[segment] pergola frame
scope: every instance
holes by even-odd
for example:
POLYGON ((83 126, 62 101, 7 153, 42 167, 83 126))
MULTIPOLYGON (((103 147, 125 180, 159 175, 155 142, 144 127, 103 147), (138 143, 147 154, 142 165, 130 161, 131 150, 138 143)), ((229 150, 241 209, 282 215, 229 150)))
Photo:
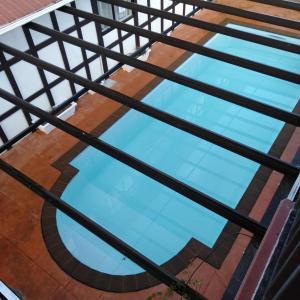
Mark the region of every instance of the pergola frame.
POLYGON ((107 87, 103 86, 51 64, 20 51, 2 43, 0 43, 0 49, 5 52, 23 59, 25 61, 55 74, 85 87, 112 99, 131 108, 143 113, 172 126, 192 134, 198 137, 206 140, 226 149, 253 160, 289 176, 295 177, 299 174, 300 168, 292 165, 268 154, 245 145, 228 138, 175 116, 143 103, 107 87))
POLYGON ((196 5, 201 8, 205 8, 209 10, 215 11, 232 15, 236 16, 250 19, 258 21, 287 28, 296 30, 300 30, 300 23, 296 21, 286 19, 265 14, 255 13, 257 12, 248 11, 234 7, 220 4, 206 1, 202 0, 175 0, 185 4, 196 5))
POLYGON ((289 9, 293 10, 300 11, 300 4, 299 4, 295 2, 283 0, 248 0, 250 1, 258 3, 265 4, 278 7, 289 9))
POLYGON ((134 11, 152 15, 187 25, 198 28, 213 32, 222 34, 247 41, 267 46, 286 51, 291 52, 296 54, 300 54, 300 45, 293 44, 258 35, 240 30, 235 29, 223 26, 218 24, 212 23, 198 19, 193 18, 189 18, 172 13, 136 4, 132 2, 126 2, 122 0, 96 0, 106 3, 119 6, 125 8, 130 9, 134 11))
MULTIPOLYGON (((104 54, 112 59, 115 59, 141 69, 145 71, 178 83, 207 93, 208 89, 205 84, 162 68, 127 56, 81 40, 65 34, 57 32, 40 25, 32 23, 28 26, 42 33, 48 34, 59 39, 100 54, 104 54), (204 84, 204 88, 200 87, 204 84)), ((269 156, 263 153, 259 154, 256 150, 252 149, 248 146, 242 145, 220 135, 213 133, 202 127, 190 123, 186 121, 177 119, 173 126, 177 126, 178 128, 183 130, 200 138, 206 139, 208 141, 213 142, 220 146, 251 159, 253 159, 260 163, 268 165, 272 162, 271 166, 273 169, 275 161, 269 156), (232 147, 228 147, 231 143, 232 147)), ((145 113, 147 105, 133 103, 132 100, 126 104, 133 108, 145 113)), ((290 123, 299 126, 300 117, 297 115, 278 110, 283 112, 289 116, 290 123)), ((166 114, 156 109, 155 111, 159 112, 160 116, 166 114)), ((230 102, 234 101, 233 98, 228 97, 230 102)), ((129 98, 124 95, 121 95, 125 98, 129 98)), ((114 100, 119 101, 118 99, 114 98, 114 100)), ((272 108, 271 106, 270 112, 272 112, 272 108)), ((151 117, 155 117, 152 113, 151 117)), ((224 91, 225 95, 228 92, 224 91)), ((266 112, 268 109, 267 105, 266 112)), ((267 115, 270 116, 269 112, 267 115)))
MULTIPOLYGON (((204 194, 166 174, 129 155, 124 152, 113 147, 101 141, 95 137, 90 136, 87 140, 81 140, 90 145, 91 145, 142 173, 163 184, 183 195, 230 220, 232 218, 233 221, 253 232, 259 236, 263 235, 265 231, 264 227, 255 221, 241 215, 237 214, 235 210, 225 205, 209 196, 204 194)), ((62 76, 105 96, 144 113, 177 128, 183 128, 188 126, 186 121, 169 114, 163 112, 145 104, 113 90, 88 80, 82 77, 67 71, 10 47, 0 43, 0 48, 9 54, 18 56, 26 61, 44 69, 57 75, 62 76)), ((0 89, 0 96, 8 101, 12 102, 12 95, 0 89)), ((33 109, 31 104, 19 101, 16 105, 31 111, 33 109)), ((298 168, 289 164, 279 160, 280 162, 295 173, 299 174, 298 168)), ((88 133, 83 133, 76 137, 80 139, 88 133)), ((52 116, 48 113, 44 113, 49 117, 52 116)), ((43 120, 49 122, 49 119, 45 120, 45 114, 43 120)), ((66 128, 61 129, 66 131, 66 128)), ((71 134, 72 132, 67 132, 71 134)))
MULTIPOLYGON (((148 38, 157 42, 161 42, 181 49, 195 53, 226 62, 238 66, 288 81, 293 83, 300 84, 300 75, 271 66, 260 63, 212 49, 177 38, 160 34, 140 27, 130 25, 90 13, 67 6, 60 9, 60 11, 92 21, 100 24, 104 24, 112 27, 130 32, 148 38)), ((38 27, 39 24, 34 23, 30 23, 31 28, 38 30, 36 31, 42 30, 42 27, 38 27)), ((49 32, 46 34, 50 34, 50 30, 49 32)))
MULTIPOLYGON (((88 91, 84 88, 77 92, 74 83, 69 81, 69 86, 73 94, 61 104, 54 107, 52 101, 52 90, 64 80, 60 77, 52 81, 48 81, 43 87, 27 97, 19 94, 25 101, 31 102, 44 94, 47 96, 49 104, 54 110, 59 106, 61 111, 74 101, 88 91)), ((0 148, 0 153, 10 148, 14 144, 20 140, 29 133, 35 130, 38 126, 36 122, 32 122, 30 116, 26 116, 26 112, 22 112, 26 118, 27 128, 13 137, 8 137, 0 124, 0 137, 4 143, 0 148)), ((85 58, 75 66, 71 68, 69 58, 66 52, 64 43, 58 42, 59 49, 65 69, 75 73, 83 68, 88 75, 90 72, 90 64, 100 57, 95 54, 85 60, 85 58)), ((101 59, 103 67, 103 74, 93 80, 100 82, 108 77, 123 65, 120 63, 112 67, 108 68, 108 62, 106 57, 102 55, 101 59)), ((85 20, 81 20, 75 22, 75 16, 73 25, 61 31, 68 34, 82 34, 84 26, 91 24, 91 21, 85 20)), ((25 53, 32 54, 48 47, 55 42, 53 38, 49 38, 34 45, 34 49, 29 47, 29 42, 27 41, 29 49, 25 53)), ((102 29, 97 26, 96 30, 97 34, 96 38, 99 45, 104 45, 104 40, 113 30, 113 28, 108 28, 102 29)), ((15 57, 9 58, 4 58, 5 62, 2 66, 0 63, 0 72, 8 70, 10 72, 13 66, 21 60, 15 57)), ((106 45, 106 48, 111 49, 119 45, 121 51, 121 45, 133 35, 128 33, 106 45)), ((134 57, 141 55, 154 42, 150 40, 140 47, 138 43, 136 43, 137 50, 129 55, 134 57)), ((0 114, 0 123, 4 121, 20 109, 15 106, 0 114)), ((151 29, 151 24, 159 18, 149 15, 146 20, 138 25, 146 28, 151 29)), ((166 35, 173 30, 179 23, 173 22, 165 27, 161 23, 161 32, 166 35)), ((51 22, 54 29, 58 30, 59 28, 57 11, 52 11, 50 15, 51 22)), ((85 0, 90 3, 94 14, 99 14, 99 9, 97 0, 85 0)), ((189 17, 195 14, 199 10, 195 6, 189 13, 185 13, 186 5, 182 5, 182 13, 189 17)), ((18 85, 15 81, 13 76, 7 76, 10 84, 14 90, 18 90, 18 85)), ((165 7, 161 5, 161 10, 174 11, 178 4, 173 3, 165 7)), ((137 25, 136 17, 132 15, 122 21, 125 22, 130 22, 131 18, 137 25)), ((25 26, 23 28, 26 40, 28 39, 25 26)), ((40 75, 44 72, 41 69, 40 75)), ((41 81, 43 81, 42 77, 40 76, 41 81)))
MULTIPOLYGON (((83 131, 66 122, 58 119, 54 114, 62 108, 57 106, 50 114, 25 101, 18 95, 13 95, 0 88, 0 96, 24 111, 26 115, 32 114, 40 118, 36 123, 29 125, 34 128, 46 121, 65 132, 175 191, 198 204, 201 205, 253 233, 257 239, 261 239, 266 231, 266 226, 242 214, 228 206, 167 174, 83 131)), ((238 154, 282 173, 294 179, 298 176, 300 171, 299 167, 218 134, 160 110, 92 81, 37 58, 37 52, 33 51, 33 56, 13 48, 0 42, 0 54, 3 61, 3 52, 10 54, 37 67, 42 78, 44 71, 48 71, 72 82, 103 95, 153 118, 238 154)), ((66 42, 79 47, 84 51, 90 50, 102 58, 104 56, 121 62, 116 66, 127 64, 163 78, 208 94, 278 119, 296 126, 300 126, 300 116, 242 96, 204 83, 137 59, 133 56, 128 56, 82 40, 61 32, 33 23, 23 26, 32 47, 35 47, 29 35, 29 29, 49 35, 60 43, 66 42)), ((100 238, 132 260, 159 280, 167 285, 183 296, 187 296, 193 299, 206 299, 200 294, 127 244, 81 213, 0 158, 0 169, 1 169, 100 238)), ((85 12, 79 10, 73 7, 63 7, 61 11, 71 14, 78 19, 83 18, 97 23, 106 25, 135 34, 137 39, 141 36, 145 36, 151 40, 143 50, 156 41, 246 68, 298 84, 300 76, 291 72, 240 58, 164 35, 85 12)), ((132 10, 136 13, 140 12, 174 21, 174 27, 181 23, 287 51, 300 54, 300 46, 268 38, 215 24, 180 16, 175 14, 119 0, 96 0, 109 4, 121 6, 132 10)), ((188 0, 184 1, 173 1, 189 4, 260 21, 264 15, 199 0, 188 0)), ((265 22, 294 29, 299 29, 299 23, 275 17, 268 16, 265 22)), ((286 1, 252 1, 261 3, 268 4, 300 11, 299 5, 286 1)), ((4 135, 0 126, 0 136, 4 135)), ((0 147, 0 152, 6 148, 0 147)))

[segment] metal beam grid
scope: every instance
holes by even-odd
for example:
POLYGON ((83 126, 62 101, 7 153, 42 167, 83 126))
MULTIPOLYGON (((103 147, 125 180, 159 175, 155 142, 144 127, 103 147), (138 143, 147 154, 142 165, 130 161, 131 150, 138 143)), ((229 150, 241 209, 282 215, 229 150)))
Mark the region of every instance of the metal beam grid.
MULTIPOLYGON (((145 71, 162 77, 201 91, 208 92, 213 87, 204 85, 204 88, 202 83, 178 74, 136 59, 128 57, 124 55, 104 48, 69 36, 47 28, 37 24, 29 24, 29 27, 45 34, 48 34, 60 40, 63 40, 79 46, 85 47, 91 51, 98 53, 103 53, 108 57, 112 58, 139 68, 145 71)), ((220 146, 263 164, 269 164, 264 158, 261 161, 259 158, 260 154, 256 151, 251 156, 249 147, 242 145, 243 150, 239 150, 241 145, 238 145, 234 142, 226 138, 215 135, 217 134, 212 134, 203 128, 200 128, 190 123, 194 129, 182 129, 184 130, 188 130, 188 132, 197 136, 203 138, 220 146), (223 142, 218 139, 220 137, 223 142)), ((147 107, 142 103, 133 103, 133 107, 128 101, 127 104, 131 107, 145 113, 144 107, 147 107), (142 109, 138 108, 142 106, 142 109)), ((214 96, 218 96, 224 98, 223 92, 226 96, 228 92, 217 89, 217 94, 213 93, 214 96)), ((293 115, 297 121, 294 125, 299 126, 300 116, 291 114, 293 115)), ((272 107, 265 108, 265 113, 270 116, 270 112, 272 111, 272 107)), ((231 102, 234 96, 240 97, 230 93, 229 97, 224 96, 231 102)), ((62 11, 70 11, 74 12, 72 8, 66 8, 62 11)), ((177 123, 173 124, 173 126, 177 126, 182 123, 177 119, 177 123)), ((275 167, 274 161, 268 166, 275 167)), ((79 13, 79 16, 84 17, 85 13, 79 13)), ((249 104, 252 100, 248 99, 245 103, 249 104)), ((257 107, 252 107, 253 110, 257 111, 257 107)), ((121 101, 113 96, 115 101, 121 101)), ((294 175, 296 175, 299 171, 297 169, 294 175)), ((179 128, 185 128, 183 124, 179 128)), ((121 95, 125 99, 125 95, 121 95)), ((93 14, 87 14, 90 16, 93 14)), ((106 23, 110 25, 110 22, 106 23)), ((125 102, 121 100, 123 104, 125 102)), ((151 116, 156 116, 152 114, 151 116)))
POLYGON ((300 75, 295 73, 283 70, 277 68, 229 54, 199 45, 173 37, 164 35, 148 30, 144 29, 139 26, 134 26, 130 25, 93 14, 81 10, 77 10, 70 7, 64 7, 59 10, 72 15, 76 15, 91 21, 109 26, 132 33, 160 42, 185 50, 216 59, 261 73, 272 76, 295 83, 300 84, 300 75))
POLYGON ((292 0, 293 1, 283 0, 248 0, 250 1, 262 4, 265 4, 277 7, 293 10, 298 11, 300 11, 300 3, 296 3, 296 2, 292 0))
MULTIPOLYGON (((28 62, 55 74, 71 80, 85 87, 139 111, 170 125, 185 131, 189 130, 197 136, 197 128, 192 129, 192 126, 196 126, 172 115, 166 113, 119 93, 115 91, 60 68, 34 57, 0 43, 0 48, 9 54, 17 56, 28 62)), ((115 149, 111 146, 107 146, 111 150, 120 153, 112 157, 118 159, 122 159, 122 162, 134 168, 157 181, 180 193, 189 198, 192 197, 195 202, 208 208, 213 210, 229 220, 232 218, 237 222, 241 222, 239 225, 261 236, 264 232, 265 228, 254 221, 247 218, 247 221, 241 214, 236 220, 236 211, 204 194, 197 191, 162 172, 151 167, 140 161, 133 158, 119 150, 115 149), (123 154, 125 158, 121 158, 123 154), (214 206, 210 204, 215 203, 214 206)), ((32 112, 33 106, 25 101, 19 102, 14 105, 27 109, 32 112)), ((299 172, 297 168, 284 162, 279 161, 294 174, 299 172)), ((7 100, 12 102, 11 97, 2 90, 0 95, 7 100)), ((48 122, 50 114, 46 112, 42 119, 48 122)), ((95 137, 97 145, 100 141, 95 137)), ((83 142, 91 143, 91 140, 83 142)), ((99 150, 103 151, 103 146, 99 150)), ((108 155, 112 154, 109 151, 108 155)))
MULTIPOLYGON (((38 120, 14 137, 6 141, 3 138, 4 144, 0 148, 0 154, 5 151, 9 149, 16 143, 38 127, 38 126, 42 124, 41 120, 38 120)), ((57 113, 61 111, 65 108, 72 102, 77 100, 81 96, 89 90, 84 88, 62 103, 54 108, 51 113, 57 113)), ((119 63, 97 78, 94 82, 101 82, 106 79, 125 64, 119 63)), ((128 56, 133 57, 137 57, 141 55, 145 50, 151 46, 155 42, 151 40, 128 56)), ((0 117, 0 122, 15 112, 20 109, 16 106, 15 106, 2 115, 0 117)), ((24 101, 31 102, 45 92, 43 88, 42 90, 38 91, 24 101)), ((65 79, 59 77, 48 85, 50 89, 65 79)), ((174 24, 164 31, 163 34, 166 35, 175 28, 179 24, 175 21, 174 24)), ((155 17, 150 17, 147 21, 139 26, 147 26, 151 27, 151 22, 157 18, 155 17)), ((70 70, 73 73, 75 73, 84 66, 83 62, 76 67, 70 70)), ((48 45, 51 41, 55 41, 55 38, 50 38, 38 46, 43 49, 45 42, 48 45)), ((99 56, 96 54, 87 59, 91 62, 99 56)), ((83 20, 80 24, 87 24, 91 21, 83 20)), ((69 29, 62 32, 70 34, 73 31, 69 29)), ((195 9, 186 16, 192 16, 196 11, 195 9)), ((10 60, 19 61, 21 60, 15 57, 14 57, 10 60)), ((114 45, 112 43, 112 45, 105 47, 109 49, 114 45)), ((131 34, 123 35, 123 39, 124 38, 131 34)), ((167 10, 174 6, 168 6, 167 10)), ((32 52, 25 52, 29 54, 32 52)))
MULTIPOLYGON (((99 58, 99 55, 95 54, 80 63, 72 69, 70 67, 64 44, 59 42, 58 44, 63 61, 66 69, 75 73, 82 68, 84 68, 98 58, 99 58)), ((48 88, 50 90, 64 80, 62 78, 58 78, 46 85, 24 100, 30 102, 34 100, 46 92, 48 88)), ((64 33, 71 34, 83 27, 91 23, 91 21, 85 19, 78 22, 73 26, 62 31, 64 33)), ((35 45, 35 49, 30 49, 25 53, 31 54, 44 48, 57 41, 53 38, 49 38, 39 44, 35 45)), ((113 67, 109 69, 107 67, 107 59, 102 56, 104 74, 97 79, 98 82, 106 78, 116 70, 117 68, 113 67)), ((133 34, 128 33, 123 35, 120 40, 118 39, 114 41, 105 48, 111 49, 123 42, 133 34)), ((100 44, 105 35, 109 34, 114 28, 109 27, 102 31, 97 25, 96 29, 98 34, 98 39, 100 38, 100 44)), ((19 110, 17 107, 13 107, 0 115, 0 122, 4 120, 19 110)), ((54 30, 59 30, 57 19, 55 12, 51 12, 50 16, 54 30)), ((86 92, 84 89, 76 94, 74 83, 69 82, 72 93, 74 98, 78 98, 82 95, 82 91, 86 92)), ((159 18, 154 16, 150 17, 139 26, 143 27, 150 26, 152 22, 159 18)), ((6 61, 9 68, 20 60, 15 57, 13 57, 6 61)), ((91 0, 94 13, 97 12, 97 0, 91 0)), ((175 23, 162 33, 166 34, 174 29, 178 23, 175 23)), ((133 53, 133 55, 140 53, 139 49, 145 49, 153 43, 151 41, 146 44, 146 48, 143 46, 133 53)), ((173 3, 165 8, 166 11, 173 9, 177 4, 173 3)), ((122 21, 127 22, 134 17, 130 16, 122 21)), ((188 16, 193 15, 197 10, 193 10, 188 16)), ((121 64, 117 64, 118 68, 122 66, 121 64)), ((0 72, 3 68, 0 64, 0 72)), ((48 97, 50 104, 52 100, 48 97)), ((28 130, 24 129, 24 134, 28 130)))
POLYGON ((96 0, 116 5, 129 9, 147 14, 153 15, 170 20, 194 27, 199 28, 213 32, 222 34, 255 43, 294 53, 300 54, 300 46, 295 44, 288 43, 284 41, 281 41, 247 32, 223 26, 218 24, 212 23, 198 19, 193 18, 189 18, 168 12, 152 8, 147 7, 142 5, 138 5, 134 3, 121 0, 96 0))
POLYGON ((185 4, 196 5, 202 8, 206 8, 206 9, 236 16, 250 19, 270 24, 288 28, 296 30, 300 30, 300 24, 299 22, 278 17, 254 12, 241 9, 234 7, 216 3, 206 1, 202 0, 180 0, 178 1, 185 4))
MULTIPOLYGON (((0 96, 24 111, 40 118, 39 123, 46 121, 83 142, 93 147, 179 193, 195 203, 201 205, 253 233, 258 239, 262 238, 266 230, 263 225, 220 202, 165 173, 81 130, 52 115, 61 108, 54 109, 53 114, 44 111, 34 106, 17 96, 11 94, 0 88, 0 96)), ((22 52, 0 42, 0 50, 36 66, 39 70, 48 71, 70 81, 85 87, 165 123, 222 147, 294 178, 298 176, 300 168, 201 127, 138 101, 127 96, 77 75, 68 70, 61 69, 38 58, 22 52)), ((299 115, 281 110, 204 83, 120 53, 115 52, 102 46, 95 45, 52 29, 31 22, 27 27, 48 35, 61 43, 65 42, 78 46, 84 51, 92 51, 98 56, 106 57, 119 61, 118 65, 127 64, 161 77, 200 91, 210 94, 225 100, 265 114, 299 127, 299 115)), ((1 169, 99 237, 139 265, 162 282, 171 287, 178 293, 191 299, 206 299, 204 297, 134 249, 70 206, 19 171, 4 161, 0 159, 0 169, 1 169)), ((140 28, 135 20, 135 27, 78 10, 71 7, 66 7, 61 10, 72 15, 78 19, 82 18, 129 32, 137 37, 144 36, 152 41, 149 46, 155 41, 160 41, 169 45, 224 61, 295 83, 299 83, 299 75, 293 73, 229 55, 140 28)), ((176 25, 181 23, 276 48, 294 53, 300 54, 300 46, 270 39, 210 23, 181 16, 171 13, 119 0, 102 0, 102 2, 120 6, 150 15, 171 20, 176 25)), ((198 0, 199 1, 178 1, 201 7, 201 3, 206 8, 251 18, 255 20, 262 18, 260 14, 245 13, 238 9, 231 9, 210 3, 198 0)), ((275 5, 286 8, 298 10, 299 7, 287 1, 272 1, 275 5)), ((282 26, 291 27, 299 26, 295 22, 282 21, 282 26)), ((273 24, 281 22, 279 18, 271 17, 266 21, 273 24)), ((1 130, 0 137, 5 139, 1 130)), ((269 1, 254 1, 264 3, 269 1)))

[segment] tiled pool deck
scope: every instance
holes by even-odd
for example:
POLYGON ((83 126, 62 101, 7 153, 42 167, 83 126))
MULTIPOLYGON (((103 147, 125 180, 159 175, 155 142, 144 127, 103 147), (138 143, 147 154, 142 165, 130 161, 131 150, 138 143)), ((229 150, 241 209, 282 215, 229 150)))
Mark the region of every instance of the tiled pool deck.
MULTIPOLYGON (((40 198, 1 172, 0 181, 0 278, 23 293, 27 299, 45 300, 50 299, 70 299, 106 300, 110 299, 125 300, 143 300, 155 292, 163 291, 167 288, 162 284, 149 289, 133 293, 116 294, 104 292, 90 288, 73 279, 62 271, 51 258, 46 248, 41 232, 40 216, 43 203, 40 198)), ((58 130, 55 130, 47 136, 36 132, 30 135, 8 152, 1 157, 27 174, 48 189, 52 187, 61 174, 52 164, 77 143, 76 139, 58 130)), ((240 259, 249 242, 250 238, 245 235, 239 235, 220 269, 216 269, 199 259, 195 260, 189 268, 191 272, 201 264, 194 277, 202 281, 199 291, 209 299, 220 299, 224 292, 240 259)), ((97 94, 91 95, 87 94, 78 101, 78 109, 76 115, 68 120, 73 124, 86 131, 91 131, 108 118, 114 112, 119 109, 120 105, 97 94)), ((136 95, 155 79, 154 76, 138 70, 133 70, 130 75, 121 69, 111 78, 117 82, 114 88, 130 96, 136 95)), ((250 214, 253 218, 260 220, 269 204, 282 178, 281 174, 273 171, 250 214)), ((158 43, 152 49, 149 62, 165 67, 169 67, 186 55, 182 50, 158 43)), ((239 0, 218 1, 250 10, 266 13, 300 21, 300 13, 239 0)), ((278 30, 278 27, 209 11, 203 10, 196 17, 217 23, 224 23, 227 19, 239 22, 278 30)), ((209 36, 207 31, 181 25, 172 35, 192 42, 196 42, 209 36)), ((293 158, 300 145, 300 128, 294 133, 283 154, 282 159, 289 161, 293 158)), ((184 277, 187 273, 183 273, 178 276, 184 277)), ((171 299, 180 299, 176 295, 171 299)))

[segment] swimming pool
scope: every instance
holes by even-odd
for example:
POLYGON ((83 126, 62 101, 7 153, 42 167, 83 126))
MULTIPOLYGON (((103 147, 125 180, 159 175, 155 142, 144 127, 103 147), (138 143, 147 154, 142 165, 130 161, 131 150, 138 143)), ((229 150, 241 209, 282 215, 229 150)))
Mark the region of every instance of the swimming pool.
MULTIPOLYGON (((162 264, 169 260, 184 248, 192 237, 208 247, 213 247, 226 224, 226 220, 134 170, 88 146, 70 164, 79 170, 62 194, 62 199, 76 208, 158 264, 162 264)), ((101 139, 194 187, 203 192, 232 207, 237 206, 259 167, 256 163, 135 111, 130 110, 102 135, 101 139)), ((227 102, 168 81, 164 80, 142 100, 146 103, 267 153, 285 123, 227 102)), ((192 55, 175 71, 191 77, 284 109, 291 112, 299 100, 300 89, 297 85, 199 55, 192 55)), ((64 245, 75 258, 92 269, 111 275, 128 275, 142 273, 142 269, 60 212, 57 212, 57 228, 64 245)), ((205 44, 208 47, 298 73, 300 69, 300 61, 297 55, 217 34, 205 44)), ((298 40, 233 24, 228 26, 300 44, 298 40)))

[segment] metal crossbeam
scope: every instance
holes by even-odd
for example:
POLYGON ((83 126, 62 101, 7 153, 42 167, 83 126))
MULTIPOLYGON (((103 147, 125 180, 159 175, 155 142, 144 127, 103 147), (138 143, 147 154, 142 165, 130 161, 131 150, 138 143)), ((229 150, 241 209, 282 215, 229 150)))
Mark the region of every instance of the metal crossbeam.
POLYGON ((70 72, 32 56, 22 52, 0 42, 0 49, 12 55, 20 58, 34 65, 45 69, 55 74, 101 94, 129 107, 134 109, 158 120, 210 142, 254 161, 292 177, 298 176, 300 169, 292 164, 283 161, 275 157, 253 148, 245 145, 214 132, 187 121, 142 102, 134 99, 107 87, 103 86, 70 72))
POLYGON ((230 207, 201 192, 186 184, 167 174, 116 148, 110 145, 98 138, 66 122, 61 120, 54 116, 11 94, 0 88, 0 96, 15 105, 26 110, 47 122, 89 145, 119 161, 149 177, 175 191, 196 203, 216 213, 234 223, 252 232, 260 238, 265 234, 266 229, 263 225, 252 219, 239 213, 230 207))
POLYGON ((49 35, 55 38, 59 41, 64 41, 76 46, 84 48, 101 55, 104 55, 112 59, 117 60, 122 63, 131 65, 132 66, 161 77, 196 90, 209 94, 216 97, 219 97, 224 100, 264 114, 278 119, 296 126, 300 126, 300 116, 286 111, 234 93, 228 91, 188 77, 152 64, 145 62, 139 60, 94 44, 82 40, 35 23, 29 23, 28 27, 41 33, 49 35))
POLYGON ((152 8, 130 2, 126 2, 122 0, 96 0, 106 3, 115 5, 129 9, 139 12, 152 15, 191 26, 222 34, 229 36, 263 45, 298 54, 300 54, 300 46, 295 44, 288 43, 283 41, 270 38, 263 36, 258 35, 244 31, 216 24, 193 18, 190 18, 152 8))
POLYGON ((169 272, 165 270, 142 254, 97 223, 73 207, 69 205, 64 201, 46 189, 12 166, 0 158, 0 169, 2 170, 42 198, 51 205, 55 207, 89 231, 121 253, 147 271, 158 280, 164 283, 180 295, 188 297, 188 299, 202 300, 206 300, 206 298, 174 276, 169 272))
POLYGON ((265 4, 278 7, 289 9, 293 10, 300 11, 300 4, 293 1, 277 0, 247 0, 249 1, 258 3, 265 4))
MULTIPOLYGON (((245 10, 231 6, 210 2, 202 0, 179 0, 182 3, 191 5, 195 5, 201 8, 205 8, 210 10, 233 15, 241 17, 259 21, 270 24, 288 28, 296 30, 300 30, 300 23, 296 21, 286 19, 269 15, 254 12, 245 10)), ((178 0, 173 0, 177 3, 178 0)))
MULTIPOLYGON (((268 75, 298 84, 300 84, 300 75, 295 73, 270 66, 226 53, 196 44, 177 38, 165 35, 121 22, 110 19, 90 13, 70 7, 64 7, 59 10, 72 15, 80 17, 112 27, 113 27, 148 38, 152 40, 164 43, 181 49, 202 55, 219 60, 238 66, 268 75)), ((39 27, 35 26, 36 30, 39 27)))

